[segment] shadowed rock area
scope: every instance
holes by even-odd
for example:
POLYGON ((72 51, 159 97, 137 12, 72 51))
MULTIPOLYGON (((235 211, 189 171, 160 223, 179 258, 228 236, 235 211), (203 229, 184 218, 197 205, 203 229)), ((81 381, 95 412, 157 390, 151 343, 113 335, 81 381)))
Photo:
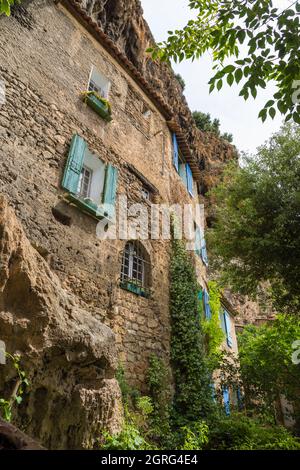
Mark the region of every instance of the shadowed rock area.
MULTIPOLYGON (((0 337, 6 344, 7 352, 20 354, 22 367, 26 371, 30 384, 20 407, 14 407, 14 423, 49 449, 70 449, 93 448, 103 429, 118 430, 122 416, 121 400, 119 386, 114 376, 116 365, 115 340, 112 331, 78 305, 76 299, 64 291, 56 275, 52 273, 43 257, 32 247, 14 213, 4 197, 0 195, 0 337)), ((7 365, 0 365, 0 396, 9 399, 16 384, 16 373, 9 360, 7 365)))

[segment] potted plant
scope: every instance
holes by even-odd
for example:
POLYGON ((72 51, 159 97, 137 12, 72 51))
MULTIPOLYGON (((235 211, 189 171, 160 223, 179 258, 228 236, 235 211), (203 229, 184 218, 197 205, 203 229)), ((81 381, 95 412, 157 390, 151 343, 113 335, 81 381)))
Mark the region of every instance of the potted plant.
POLYGON ((83 98, 85 103, 89 106, 100 116, 106 121, 109 122, 112 120, 111 114, 112 114, 111 110, 111 106, 108 100, 107 100, 94 91, 86 91, 82 93, 84 98, 83 98))

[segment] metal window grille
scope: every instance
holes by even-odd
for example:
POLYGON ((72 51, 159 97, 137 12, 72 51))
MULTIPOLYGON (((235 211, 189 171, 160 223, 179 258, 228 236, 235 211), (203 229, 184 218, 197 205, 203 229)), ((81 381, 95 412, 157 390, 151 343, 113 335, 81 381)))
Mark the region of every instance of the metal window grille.
POLYGON ((78 184, 78 193, 81 197, 86 198, 90 197, 91 187, 92 178, 93 172, 92 170, 85 166, 83 166, 80 176, 78 184))
POLYGON ((140 243, 136 242, 128 242, 123 253, 122 259, 121 276, 121 282, 129 282, 143 288, 149 287, 149 278, 150 264, 146 258, 147 254, 145 250, 140 243))

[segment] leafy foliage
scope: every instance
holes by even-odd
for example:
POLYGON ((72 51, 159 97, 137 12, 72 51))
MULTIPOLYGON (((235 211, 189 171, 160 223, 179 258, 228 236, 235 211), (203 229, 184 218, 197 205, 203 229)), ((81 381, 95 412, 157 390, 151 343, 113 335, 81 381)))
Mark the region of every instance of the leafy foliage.
POLYGON ((171 358, 175 385, 174 408, 175 416, 184 424, 190 420, 196 421, 208 415, 213 409, 213 402, 210 387, 211 378, 205 357, 204 337, 201 325, 198 304, 198 286, 195 271, 181 240, 172 240, 172 254, 170 270, 171 283, 170 294, 171 325, 172 329, 171 340, 171 358))
POLYGON ((237 413, 229 417, 223 418, 219 418, 210 424, 209 433, 209 443, 207 447, 211 450, 300 450, 300 440, 296 438, 284 428, 280 426, 265 426, 255 419, 247 417, 245 414, 237 413))
POLYGON ((211 362, 211 366, 212 370, 217 368, 218 357, 220 353, 221 347, 224 341, 225 337, 222 329, 220 323, 220 319, 219 315, 221 308, 221 291, 218 285, 215 281, 209 281, 209 287, 211 315, 211 320, 202 320, 202 325, 203 331, 206 336, 207 348, 207 354, 208 358, 211 362))
POLYGON ((153 405, 153 412, 150 417, 150 426, 151 430, 150 432, 152 439, 162 445, 163 441, 166 441, 166 436, 170 434, 171 430, 170 426, 171 396, 169 382, 170 384, 170 375, 164 362, 162 359, 154 355, 152 355, 149 360, 149 366, 147 375, 147 379, 149 390, 153 405))
POLYGON ((203 448, 207 444, 209 440, 208 436, 209 434, 209 428, 204 421, 199 421, 194 424, 192 428, 188 426, 183 427, 182 430, 184 433, 184 442, 182 448, 179 450, 199 450, 203 448))
POLYGON ((211 194, 215 209, 215 220, 208 236, 208 240, 214 265, 221 272, 224 283, 240 293, 256 296, 263 282, 270 287, 270 292, 278 310, 299 313, 300 301, 300 286, 298 281, 300 277, 300 219, 299 215, 300 199, 299 187, 300 175, 300 128, 289 124, 282 128, 280 132, 274 135, 271 140, 259 149, 256 158, 246 158, 243 167, 237 167, 234 163, 228 167, 219 186, 211 194))
POLYGON ((181 73, 180 75, 179 73, 175 75, 176 78, 181 86, 183 91, 185 90, 186 85, 185 81, 181 75, 181 73))
POLYGON ((144 420, 152 407, 149 408, 149 397, 146 401, 146 407, 145 404, 145 397, 143 397, 144 403, 140 402, 140 414, 129 413, 127 406, 125 409, 125 419, 123 427, 120 433, 113 435, 106 431, 103 434, 102 442, 100 442, 100 448, 103 450, 146 450, 150 449, 150 446, 144 438, 142 429, 140 425, 137 421, 142 418, 144 420))
POLYGON ((233 141, 233 137, 232 134, 226 133, 225 133, 221 135, 220 130, 220 123, 219 119, 214 119, 212 120, 211 116, 209 113, 205 113, 198 111, 194 111, 193 113, 193 117, 195 121, 197 127, 201 130, 205 132, 211 132, 218 136, 219 136, 230 143, 234 142, 233 141))
POLYGON ((197 19, 189 21, 187 25, 182 30, 168 31, 168 40, 149 49, 154 59, 159 57, 163 60, 173 59, 179 61, 198 58, 209 51, 213 58, 215 74, 210 81, 210 91, 216 89, 220 91, 225 81, 231 87, 233 83, 241 84, 240 96, 247 100, 251 94, 256 99, 258 89, 264 89, 270 81, 274 82, 277 89, 272 100, 268 101, 259 115, 263 121, 269 116, 273 119, 277 111, 286 116, 287 120, 293 118, 295 122, 300 123, 299 87, 300 71, 300 45, 299 22, 300 5, 299 1, 293 2, 289 7, 282 10, 274 7, 272 0, 253 0, 249 1, 233 0, 189 0, 190 9, 197 10, 197 19))
POLYGON ((257 327, 252 325, 245 328, 239 337, 240 359, 241 374, 245 393, 247 407, 257 408, 259 405, 267 409, 272 409, 272 405, 278 398, 281 395, 285 396, 289 402, 293 403, 296 416, 295 416, 300 426, 300 408, 299 403, 300 377, 300 364, 294 364, 292 360, 294 342, 300 339, 300 319, 286 315, 278 315, 271 325, 267 324, 257 327))
POLYGON ((0 0, 0 15, 4 13, 6 16, 10 16, 11 10, 11 6, 14 6, 12 5, 20 3, 20 0, 0 0))

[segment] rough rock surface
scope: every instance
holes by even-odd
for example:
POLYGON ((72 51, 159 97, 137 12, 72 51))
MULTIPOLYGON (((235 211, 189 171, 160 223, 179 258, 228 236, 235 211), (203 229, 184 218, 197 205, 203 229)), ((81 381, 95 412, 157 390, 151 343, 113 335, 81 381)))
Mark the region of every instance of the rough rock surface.
MULTIPOLYGON (((0 195, 0 333, 8 351, 21 354, 22 367, 26 372, 31 384, 20 406, 14 408, 14 422, 21 427, 25 426, 26 432, 41 442, 48 448, 56 449, 77 448, 92 448, 104 427, 118 431, 122 417, 119 385, 114 377, 116 365, 115 341, 113 332, 97 319, 77 305, 74 297, 64 291, 56 275, 52 273, 43 257, 31 246, 12 210, 4 197, 0 195)), ((16 373, 12 366, 8 365, 0 367, 0 384, 1 396, 10 397, 16 381, 16 373)))
POLYGON ((5 422, 0 417, 0 450, 45 450, 39 444, 19 430, 9 423, 5 422))

